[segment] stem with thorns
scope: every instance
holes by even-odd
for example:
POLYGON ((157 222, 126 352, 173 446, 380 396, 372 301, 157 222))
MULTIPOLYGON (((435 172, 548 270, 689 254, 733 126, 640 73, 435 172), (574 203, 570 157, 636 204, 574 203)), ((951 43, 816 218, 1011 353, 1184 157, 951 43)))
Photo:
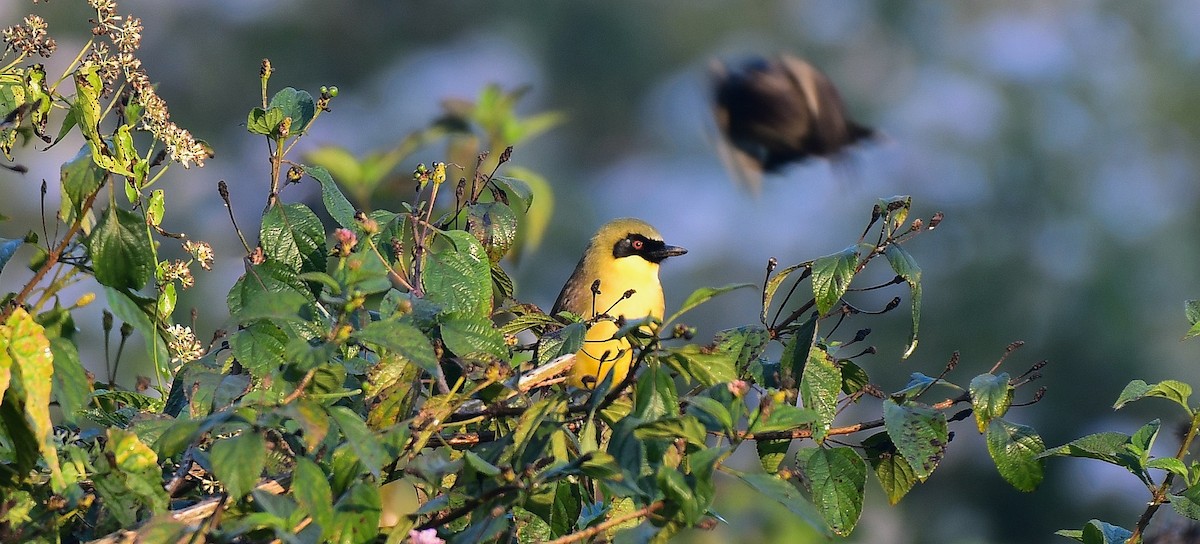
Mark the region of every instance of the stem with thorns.
POLYGON ((81 228, 87 210, 91 207, 100 191, 100 186, 88 196, 72 224, 58 245, 50 250, 43 265, 37 270, 32 278, 27 282, 19 293, 12 299, 11 303, 0 312, 0 321, 6 321, 11 315, 14 309, 22 305, 32 292, 35 287, 54 266, 58 264, 63 252, 81 228))

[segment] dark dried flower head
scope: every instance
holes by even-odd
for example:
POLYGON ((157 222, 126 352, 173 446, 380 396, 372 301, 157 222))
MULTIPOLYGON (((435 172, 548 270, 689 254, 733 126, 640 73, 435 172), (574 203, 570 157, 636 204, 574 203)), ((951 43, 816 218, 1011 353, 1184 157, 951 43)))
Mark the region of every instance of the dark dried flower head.
POLYGON ((23 24, 9 27, 3 30, 3 40, 6 44, 6 51, 16 51, 23 57, 33 56, 50 57, 56 49, 56 41, 48 36, 46 23, 41 17, 34 15, 29 15, 24 18, 23 24))

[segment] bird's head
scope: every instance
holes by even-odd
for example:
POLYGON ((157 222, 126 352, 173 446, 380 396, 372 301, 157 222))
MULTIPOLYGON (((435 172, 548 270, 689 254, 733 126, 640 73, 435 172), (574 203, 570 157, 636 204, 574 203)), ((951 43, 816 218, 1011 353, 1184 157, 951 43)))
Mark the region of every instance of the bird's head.
POLYGON ((621 267, 642 267, 656 271, 658 264, 669 257, 686 254, 687 250, 682 247, 667 245, 656 229, 644 221, 633 218, 622 218, 611 221, 602 226, 592 240, 588 250, 601 262, 614 261, 621 267))

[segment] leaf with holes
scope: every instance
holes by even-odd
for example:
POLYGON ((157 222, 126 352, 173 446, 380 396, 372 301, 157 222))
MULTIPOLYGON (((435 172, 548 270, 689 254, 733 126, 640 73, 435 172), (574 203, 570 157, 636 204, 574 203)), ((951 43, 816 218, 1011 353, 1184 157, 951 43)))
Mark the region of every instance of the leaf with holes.
POLYGON ((823 348, 814 345, 809 352, 808 361, 803 370, 799 394, 805 408, 813 411, 817 416, 813 429, 813 438, 819 441, 823 439, 837 412, 837 399, 841 389, 841 376, 840 371, 829 354, 823 348))
POLYGON ((809 481, 814 503, 836 535, 847 536, 852 532, 862 513, 866 475, 866 464, 853 449, 846 447, 817 448, 808 456, 803 469, 809 481))
POLYGON ((943 413, 917 403, 898 404, 891 398, 884 402, 883 415, 887 432, 897 449, 911 465, 919 480, 923 482, 929 477, 942 458, 949 439, 946 419, 943 413))

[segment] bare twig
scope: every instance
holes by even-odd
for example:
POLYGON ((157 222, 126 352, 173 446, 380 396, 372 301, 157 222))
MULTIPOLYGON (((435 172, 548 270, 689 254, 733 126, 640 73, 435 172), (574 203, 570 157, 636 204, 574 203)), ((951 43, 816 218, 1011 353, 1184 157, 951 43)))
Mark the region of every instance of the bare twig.
POLYGON ((595 526, 573 533, 564 536, 549 542, 546 544, 567 544, 579 541, 587 540, 608 530, 630 520, 648 516, 663 508, 665 504, 663 501, 657 501, 640 509, 617 516, 595 526))

